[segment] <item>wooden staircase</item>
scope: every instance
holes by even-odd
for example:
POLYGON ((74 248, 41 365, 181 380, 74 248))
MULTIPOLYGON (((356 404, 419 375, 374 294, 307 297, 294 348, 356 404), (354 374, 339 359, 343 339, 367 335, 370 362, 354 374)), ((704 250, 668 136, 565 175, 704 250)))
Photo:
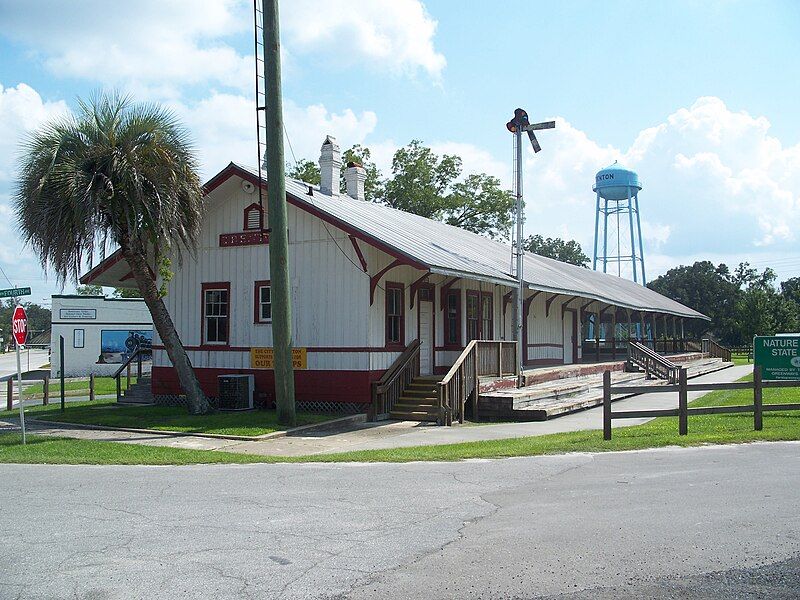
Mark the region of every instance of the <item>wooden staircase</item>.
POLYGON ((143 376, 134 384, 122 392, 122 396, 118 399, 117 403, 127 405, 150 405, 154 404, 154 400, 151 389, 151 378, 148 374, 143 376))
POLYGON ((439 418, 437 386, 441 380, 441 376, 416 376, 403 390, 400 397, 389 414, 390 418, 394 419, 412 421, 427 421, 436 422, 439 418))

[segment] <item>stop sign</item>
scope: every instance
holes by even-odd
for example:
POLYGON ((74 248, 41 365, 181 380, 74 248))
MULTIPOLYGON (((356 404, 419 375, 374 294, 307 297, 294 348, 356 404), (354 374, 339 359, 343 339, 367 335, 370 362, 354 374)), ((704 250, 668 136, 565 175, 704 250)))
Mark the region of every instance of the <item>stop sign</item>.
POLYGON ((12 319, 12 329, 13 335, 18 345, 21 346, 25 344, 27 336, 27 317, 24 308, 18 305, 15 308, 12 319))

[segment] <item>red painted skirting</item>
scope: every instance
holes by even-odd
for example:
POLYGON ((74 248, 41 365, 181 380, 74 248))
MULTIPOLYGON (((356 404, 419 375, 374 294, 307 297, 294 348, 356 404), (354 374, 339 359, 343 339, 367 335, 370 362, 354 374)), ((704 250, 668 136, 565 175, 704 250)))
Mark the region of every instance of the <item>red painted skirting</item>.
MULTIPOLYGON (((295 371, 295 389, 297 401, 316 401, 369 404, 371 400, 371 382, 379 379, 384 371, 314 371, 295 371)), ((218 375, 235 374, 254 374, 257 394, 265 394, 265 399, 269 402, 274 401, 274 371, 269 370, 204 368, 194 368, 203 392, 210 396, 218 396, 217 379, 218 375)), ((154 367, 152 369, 152 391, 154 395, 176 395, 182 393, 174 367, 154 367)))

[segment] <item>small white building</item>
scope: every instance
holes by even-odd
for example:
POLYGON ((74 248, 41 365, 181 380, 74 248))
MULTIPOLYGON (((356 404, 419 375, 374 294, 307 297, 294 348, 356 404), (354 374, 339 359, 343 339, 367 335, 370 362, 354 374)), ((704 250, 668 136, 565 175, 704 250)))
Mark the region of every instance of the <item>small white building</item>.
MULTIPOLYGON (((322 146, 320 187, 293 180, 286 181, 296 397, 300 406, 365 410, 371 399, 371 386, 416 339, 420 342, 420 373, 433 375, 446 373, 471 340, 512 340, 515 277, 510 271, 510 246, 467 231, 364 199, 365 169, 349 164, 345 173, 347 192, 339 191, 341 157, 335 141, 329 138, 322 146)), ((272 342, 268 216, 260 204, 257 171, 232 163, 206 184, 205 216, 196 254, 186 256, 167 285, 165 302, 205 393, 216 397, 218 375, 254 374, 257 393, 269 402, 275 391, 271 358, 272 342)), ((524 364, 531 367, 582 362, 588 321, 602 323, 604 331, 614 331, 620 323, 670 324, 674 334, 683 318, 706 319, 703 315, 634 282, 528 253, 525 258, 524 364)), ((133 286, 130 268, 118 250, 82 277, 80 282, 118 287, 133 286)), ((155 396, 180 394, 178 378, 159 339, 154 340, 152 390, 155 396)))
POLYGON ((153 328, 151 315, 142 299, 115 299, 102 296, 54 295, 52 301, 51 358, 51 376, 60 376, 60 335, 64 338, 64 373, 68 378, 91 375, 112 375, 124 361, 139 345, 146 348, 152 346, 153 328))

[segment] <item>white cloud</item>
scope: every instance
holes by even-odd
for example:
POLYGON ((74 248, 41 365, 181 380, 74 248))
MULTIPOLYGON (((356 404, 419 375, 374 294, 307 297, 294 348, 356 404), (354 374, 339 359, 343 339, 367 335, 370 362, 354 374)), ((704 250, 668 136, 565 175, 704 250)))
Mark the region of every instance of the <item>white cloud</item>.
POLYGON ((562 119, 557 119, 557 129, 540 136, 544 151, 535 155, 526 147, 525 168, 525 191, 528 228, 549 236, 567 230, 590 252, 593 244, 595 196, 591 189, 596 171, 617 159, 624 165, 637 171, 644 186, 639 198, 647 264, 656 256, 739 256, 768 250, 775 256, 796 256, 797 231, 800 225, 800 144, 788 147, 769 133, 770 126, 767 118, 729 109, 719 98, 704 97, 666 117, 664 121, 642 131, 626 150, 604 146, 562 119))
POLYGON ((439 77, 446 64, 446 58, 434 48, 434 40, 437 24, 419 0, 329 0, 325 2, 310 0, 293 0, 282 7, 287 44, 291 52, 314 53, 338 65, 351 65, 365 62, 379 68, 387 68, 393 72, 411 74, 420 69, 435 78, 439 77))
POLYGON ((12 178, 15 159, 20 149, 20 145, 24 139, 25 134, 33 130, 50 118, 64 113, 67 109, 66 105, 63 101, 51 102, 44 101, 36 91, 24 83, 20 83, 15 87, 4 88, 0 83, 0 181, 8 181, 12 178))
MULTIPOLYGON (((196 103, 173 103, 172 107, 183 119, 195 138, 204 176, 210 177, 232 161, 254 166, 257 161, 255 118, 254 108, 250 97, 232 94, 216 93, 196 103)), ((327 134, 334 135, 343 149, 364 141, 377 125, 377 116, 371 110, 357 114, 349 108, 337 113, 329 111, 322 103, 303 107, 287 100, 284 104, 284 118, 288 139, 297 159, 317 160, 322 142, 327 134)), ((285 154, 287 161, 292 161, 292 152, 285 138, 285 154)))
POLYGON ((246 34, 251 26, 249 3, 239 0, 138 0, 134 2, 109 4, 106 0, 82 0, 78 2, 55 3, 42 0, 6 0, 0 7, 0 17, 5 35, 28 44, 53 73, 127 87, 141 96, 157 97, 177 96, 181 85, 208 83, 247 90, 252 85, 253 67, 252 57, 239 55, 226 41, 226 37, 236 33, 246 34))

